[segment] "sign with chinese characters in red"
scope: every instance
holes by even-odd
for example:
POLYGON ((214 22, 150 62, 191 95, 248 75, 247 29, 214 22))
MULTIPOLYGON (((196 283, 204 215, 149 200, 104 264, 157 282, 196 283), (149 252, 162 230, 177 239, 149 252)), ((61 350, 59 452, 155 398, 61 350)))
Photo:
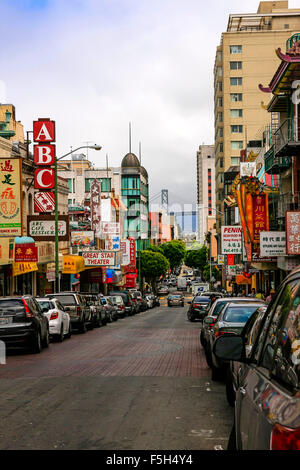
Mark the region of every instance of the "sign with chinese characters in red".
POLYGON ((101 182, 100 182, 96 179, 92 181, 90 191, 91 196, 90 197, 91 219, 91 228, 95 233, 95 237, 100 238, 101 232, 101 182))
POLYGON ((33 140, 38 144, 34 146, 34 162, 37 167, 34 173, 34 188, 41 190, 39 193, 35 193, 35 211, 41 213, 50 212, 54 212, 55 208, 52 198, 55 194, 49 191, 45 197, 43 192, 55 188, 55 170, 51 167, 55 162, 55 155, 56 151, 54 143, 55 139, 55 122, 48 119, 41 119, 33 122, 33 140))
POLYGON ((300 255, 300 211, 287 211, 286 214, 286 253, 289 255, 300 255))
POLYGON ((253 235, 252 254, 252 260, 260 258, 260 232, 264 231, 268 231, 268 199, 266 194, 261 194, 259 195, 253 195, 252 198, 253 230, 252 235, 253 235))
POLYGON ((0 158, 0 236, 22 236, 22 203, 21 198, 22 190, 21 192, 22 182, 22 164, 20 158, 0 158))
POLYGON ((33 243, 34 244, 29 243, 31 244, 26 243, 28 244, 16 244, 15 247, 15 262, 38 262, 38 247, 33 243))
POLYGON ((136 268, 136 254, 135 239, 133 238, 128 238, 130 245, 130 259, 129 268, 133 270, 137 269, 136 268))

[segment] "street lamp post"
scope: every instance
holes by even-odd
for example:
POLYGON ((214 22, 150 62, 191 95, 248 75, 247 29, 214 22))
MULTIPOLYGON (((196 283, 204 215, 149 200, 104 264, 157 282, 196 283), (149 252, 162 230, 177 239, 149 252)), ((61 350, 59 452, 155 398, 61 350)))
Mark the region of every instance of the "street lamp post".
POLYGON ((58 167, 57 162, 62 159, 76 151, 85 148, 90 148, 96 150, 101 150, 102 146, 96 145, 90 146, 82 146, 75 149, 59 158, 55 157, 55 291, 58 292, 60 291, 59 272, 59 244, 58 223, 58 177, 57 173, 58 167))

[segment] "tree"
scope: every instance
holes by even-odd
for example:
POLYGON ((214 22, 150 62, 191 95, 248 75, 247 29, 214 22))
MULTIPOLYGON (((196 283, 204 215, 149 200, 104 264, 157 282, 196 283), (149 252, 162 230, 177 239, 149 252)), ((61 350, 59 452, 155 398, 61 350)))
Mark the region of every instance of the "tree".
POLYGON ((202 244, 201 248, 197 249, 187 250, 186 253, 184 260, 186 266, 197 269, 201 272, 201 276, 203 276, 203 272, 207 264, 208 258, 208 248, 202 244))
POLYGON ((153 245, 150 244, 148 248, 147 247, 147 251, 159 252, 159 253, 163 254, 163 249, 162 251, 161 246, 153 245))
POLYGON ((153 251, 149 250, 140 251, 140 264, 141 274, 152 286, 153 291, 156 292, 156 282, 159 277, 166 274, 170 266, 168 261, 164 255, 158 252, 153 251))
POLYGON ((160 247, 162 250, 163 254, 168 260, 170 264, 170 267, 172 271, 176 268, 180 266, 184 258, 186 252, 185 243, 179 240, 174 240, 172 241, 163 243, 160 247))

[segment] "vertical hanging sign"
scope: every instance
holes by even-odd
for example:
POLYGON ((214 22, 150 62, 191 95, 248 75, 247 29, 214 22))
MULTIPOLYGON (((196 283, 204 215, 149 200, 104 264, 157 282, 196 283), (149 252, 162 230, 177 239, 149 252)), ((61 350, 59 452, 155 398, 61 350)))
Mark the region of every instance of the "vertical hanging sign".
POLYGON ((260 256, 260 232, 264 231, 268 231, 269 227, 268 220, 268 199, 267 194, 256 195, 252 196, 253 218, 253 239, 252 256, 252 260, 258 260, 260 256))
POLYGON ((34 162, 37 168, 35 169, 34 178, 34 188, 41 190, 35 193, 34 199, 35 203, 34 208, 35 212, 43 213, 48 212, 54 212, 55 208, 55 202, 54 191, 48 191, 55 188, 55 170, 50 166, 53 166, 55 162, 55 154, 56 150, 53 142, 55 142, 55 121, 52 121, 48 118, 33 121, 33 140, 38 144, 34 146, 34 162))
POLYGON ((95 233, 95 237, 100 238, 101 234, 101 182, 100 182, 96 179, 92 181, 90 191, 91 196, 90 197, 91 219, 91 228, 95 233))
POLYGON ((22 191, 21 192, 22 184, 22 162, 20 158, 0 158, 0 237, 13 236, 22 236, 22 201, 21 197, 22 191))

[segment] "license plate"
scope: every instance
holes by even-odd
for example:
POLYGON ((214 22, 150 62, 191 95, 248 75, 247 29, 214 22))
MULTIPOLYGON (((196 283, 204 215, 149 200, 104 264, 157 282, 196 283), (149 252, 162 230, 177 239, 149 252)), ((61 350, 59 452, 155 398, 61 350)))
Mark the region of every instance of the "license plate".
POLYGON ((12 323, 12 317, 0 317, 0 325, 6 325, 12 323))

